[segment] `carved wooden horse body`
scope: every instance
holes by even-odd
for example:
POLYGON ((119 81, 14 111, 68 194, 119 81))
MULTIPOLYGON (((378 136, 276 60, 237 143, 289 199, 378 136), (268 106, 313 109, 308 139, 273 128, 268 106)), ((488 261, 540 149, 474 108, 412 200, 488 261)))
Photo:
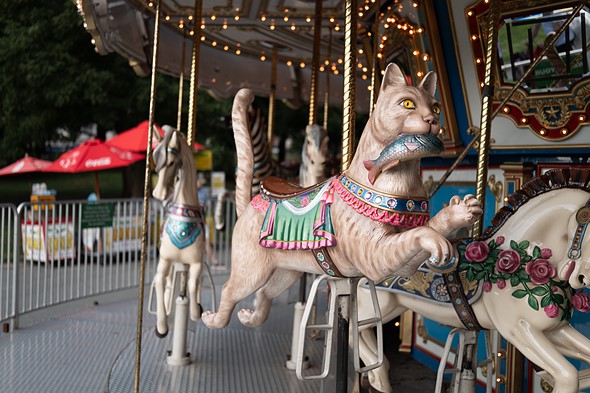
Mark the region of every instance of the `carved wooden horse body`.
MULTIPOLYGON (((481 239, 467 244, 462 241, 460 247, 462 259, 459 265, 460 279, 468 292, 478 288, 481 296, 470 305, 476 320, 483 329, 495 329, 529 359, 553 377, 554 393, 577 393, 579 389, 590 387, 590 374, 584 370, 579 377, 576 369, 564 356, 570 356, 590 363, 590 340, 574 329, 568 322, 573 310, 588 312, 590 305, 590 296, 578 289, 590 286, 590 236, 583 236, 590 221, 590 173, 586 171, 565 170, 551 172, 531 181, 511 197, 509 203, 514 207, 501 209, 481 239)), ((463 322, 450 304, 452 287, 445 287, 441 277, 428 270, 418 271, 413 283, 411 277, 398 286, 400 278, 387 278, 386 283, 387 291, 377 291, 384 324, 409 309, 445 325, 466 329, 467 322, 463 322), (426 292, 422 284, 426 276, 429 284, 426 292), (435 300, 446 296, 446 303, 435 300)), ((392 392, 388 379, 388 364, 369 372, 369 381, 374 388, 383 392, 392 392)), ((360 339, 361 357, 370 363, 376 357, 376 343, 374 333, 364 329, 360 339)), ((370 308, 371 300, 367 290, 358 290, 360 319, 365 308, 370 308)))
POLYGON ((440 129, 438 119, 440 108, 434 97, 437 76, 430 72, 418 86, 408 86, 404 75, 396 65, 390 65, 386 71, 376 107, 363 133, 355 155, 347 172, 318 188, 327 192, 311 203, 311 198, 298 200, 300 210, 314 210, 323 219, 331 215, 331 223, 312 234, 311 238, 303 242, 280 239, 280 233, 268 238, 267 247, 261 247, 262 225, 276 223, 275 216, 266 213, 281 210, 296 214, 293 202, 289 208, 278 200, 285 198, 270 190, 265 196, 260 194, 252 201, 251 194, 253 156, 247 121, 247 109, 253 98, 251 91, 241 90, 234 101, 233 120, 238 159, 238 173, 236 181, 236 205, 239 218, 234 228, 232 247, 232 268, 230 278, 223 288, 218 313, 207 312, 202 315, 203 323, 212 328, 220 328, 227 325, 236 304, 256 291, 256 310, 241 310, 237 316, 246 326, 256 326, 266 321, 273 298, 292 285, 305 272, 334 274, 334 267, 327 262, 326 246, 341 276, 350 277, 365 276, 378 281, 391 274, 412 274, 423 261, 428 259, 432 265, 440 267, 451 264, 454 251, 446 236, 455 230, 472 224, 481 212, 479 202, 471 196, 452 199, 451 204, 424 226, 427 220, 428 204, 420 175, 420 157, 441 152, 442 144, 436 136, 440 129), (328 229, 329 225, 338 236, 337 244, 328 229), (371 176, 367 176, 367 165, 373 168, 371 176), (324 239, 314 237, 319 232, 324 239), (378 157, 370 163, 363 162, 378 157))
POLYGON ((188 291, 190 307, 190 316, 193 321, 200 318, 201 308, 198 301, 198 289, 203 262, 205 246, 204 218, 198 198, 197 187, 197 175, 194 165, 192 152, 183 135, 178 131, 168 128, 164 137, 154 151, 154 159, 158 180, 152 194, 155 198, 165 201, 170 197, 169 192, 173 187, 173 194, 166 206, 167 212, 166 220, 162 228, 159 252, 159 260, 154 280, 156 295, 157 307, 156 311, 157 317, 156 334, 161 337, 165 336, 168 332, 168 325, 166 307, 171 295, 172 268, 174 263, 180 263, 188 265, 188 291))

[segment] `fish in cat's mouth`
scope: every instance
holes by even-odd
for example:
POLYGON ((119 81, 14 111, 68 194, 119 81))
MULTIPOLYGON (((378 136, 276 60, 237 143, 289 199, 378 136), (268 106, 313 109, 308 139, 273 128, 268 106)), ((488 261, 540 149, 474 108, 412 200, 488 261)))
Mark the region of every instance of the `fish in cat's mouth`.
POLYGON ((401 162, 432 156, 440 155, 444 149, 443 142, 437 137, 431 134, 401 134, 398 138, 388 144, 382 151, 377 159, 364 161, 363 163, 368 172, 368 179, 372 185, 381 172, 393 168, 401 162))

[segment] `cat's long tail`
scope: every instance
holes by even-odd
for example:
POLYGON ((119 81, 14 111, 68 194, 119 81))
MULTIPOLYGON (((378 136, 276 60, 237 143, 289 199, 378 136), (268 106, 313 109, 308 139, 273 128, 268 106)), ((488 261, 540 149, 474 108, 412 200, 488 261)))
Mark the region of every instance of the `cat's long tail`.
POLYGON ((232 123, 237 154, 236 195, 236 208, 238 217, 246 209, 251 200, 252 185, 254 165, 254 160, 252 142, 248 124, 248 109, 254 99, 254 93, 249 89, 240 89, 234 99, 232 111, 232 123))

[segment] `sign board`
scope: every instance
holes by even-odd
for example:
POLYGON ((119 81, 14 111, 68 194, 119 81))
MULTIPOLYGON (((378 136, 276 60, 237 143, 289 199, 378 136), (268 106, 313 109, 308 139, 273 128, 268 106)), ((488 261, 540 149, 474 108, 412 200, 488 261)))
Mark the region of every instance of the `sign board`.
POLYGON ((225 172, 221 171, 214 171, 212 172, 211 173, 211 189, 212 197, 215 198, 221 193, 225 190, 225 172))
POLYGON ((212 150, 204 150, 200 151, 194 153, 194 159, 195 165, 197 170, 202 171, 208 171, 212 169, 212 150))
POLYGON ((85 229, 92 228, 111 227, 113 223, 114 204, 108 203, 101 203, 99 204, 90 204, 82 205, 81 224, 81 228, 85 229))
POLYGON ((50 262, 75 258, 74 237, 74 224, 70 221, 40 222, 23 222, 21 226, 23 243, 23 252, 25 258, 40 262, 50 262))

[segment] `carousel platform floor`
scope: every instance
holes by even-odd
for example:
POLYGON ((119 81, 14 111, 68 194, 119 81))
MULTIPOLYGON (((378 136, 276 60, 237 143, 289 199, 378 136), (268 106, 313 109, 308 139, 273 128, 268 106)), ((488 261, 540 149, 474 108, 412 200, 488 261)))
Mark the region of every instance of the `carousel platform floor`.
MULTIPOLYGON (((134 391, 137 305, 137 290, 131 290, 66 304, 22 317, 20 323, 22 328, 10 333, 0 333, 0 393, 104 393, 129 393, 134 391)), ((291 345, 293 306, 297 291, 292 290, 275 299, 269 320, 260 328, 250 329, 242 326, 234 315, 229 326, 221 330, 209 330, 200 322, 190 322, 187 344, 191 360, 190 365, 173 367, 166 364, 166 351, 172 347, 172 333, 160 340, 154 335, 155 317, 144 308, 140 378, 140 392, 263 393, 301 393, 322 391, 321 383, 316 381, 299 381, 294 372, 287 369, 285 364, 291 345)), ((391 378, 395 391, 405 393, 434 392, 435 372, 413 360, 410 355, 394 353, 390 344, 387 350, 389 359, 397 366, 391 378)), ((311 372, 318 372, 323 341, 310 341, 307 353, 310 359, 311 372)), ((203 295, 203 306, 210 309, 209 289, 205 288, 203 295)), ((216 275, 215 280, 218 292, 227 275, 216 275)), ((246 299, 240 306, 252 307, 252 299, 246 299)))

